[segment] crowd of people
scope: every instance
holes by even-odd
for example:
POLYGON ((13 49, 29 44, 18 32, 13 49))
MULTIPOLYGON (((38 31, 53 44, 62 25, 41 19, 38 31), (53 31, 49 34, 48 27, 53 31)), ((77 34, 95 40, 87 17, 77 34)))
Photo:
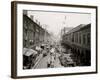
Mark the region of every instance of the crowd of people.
POLYGON ((43 55, 43 57, 48 56, 49 56, 47 62, 47 67, 49 67, 53 68, 55 63, 55 61, 57 57, 57 55, 59 51, 58 47, 60 46, 56 45, 47 45, 45 46, 43 46, 45 47, 41 46, 42 48, 42 52, 41 52, 43 55))
MULTIPOLYGON (((48 68, 52 68, 55 67, 55 63, 57 59, 59 59, 60 60, 60 62, 64 62, 64 60, 63 59, 59 59, 60 56, 64 54, 63 52, 65 52, 65 48, 62 47, 61 45, 50 45, 50 44, 42 44, 42 45, 38 45, 38 46, 33 47, 32 49, 37 52, 37 53, 35 57, 34 56, 32 58, 29 59, 32 59, 30 61, 32 60, 32 63, 29 64, 33 64, 33 67, 35 63, 37 62, 36 60, 38 60, 40 55, 42 55, 42 57, 41 58, 45 58, 46 56, 48 56, 47 60, 46 61, 47 63, 46 63, 48 68), (34 58, 34 59, 33 59, 34 58), (38 58, 38 59, 37 59, 38 58)), ((66 63, 63 63, 63 64, 66 64, 66 63)), ((66 53, 65 53, 66 54, 66 53)), ((25 60, 26 61, 26 60, 25 60)), ((26 62, 25 62, 26 63, 26 62)))

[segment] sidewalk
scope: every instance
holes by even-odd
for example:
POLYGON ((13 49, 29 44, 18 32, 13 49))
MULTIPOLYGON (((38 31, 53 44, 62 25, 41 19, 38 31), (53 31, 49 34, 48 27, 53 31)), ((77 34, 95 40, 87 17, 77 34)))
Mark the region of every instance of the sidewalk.
POLYGON ((40 54, 37 58, 37 60, 35 64, 32 69, 35 69, 38 64, 43 57, 43 54, 40 54))

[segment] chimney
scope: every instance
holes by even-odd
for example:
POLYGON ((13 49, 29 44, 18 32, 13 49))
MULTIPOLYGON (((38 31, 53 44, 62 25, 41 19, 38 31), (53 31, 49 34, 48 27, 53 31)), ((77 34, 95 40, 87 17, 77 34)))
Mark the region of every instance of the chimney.
POLYGON ((35 21, 34 20, 34 16, 32 15, 30 15, 31 20, 35 21))
POLYGON ((27 15, 27 10, 23 10, 23 14, 26 15, 27 15))

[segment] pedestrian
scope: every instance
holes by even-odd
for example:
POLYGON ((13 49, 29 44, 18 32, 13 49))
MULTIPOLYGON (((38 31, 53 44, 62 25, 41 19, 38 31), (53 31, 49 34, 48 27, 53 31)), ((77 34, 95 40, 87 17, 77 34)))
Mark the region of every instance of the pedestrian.
POLYGON ((50 67, 53 68, 54 67, 54 63, 55 59, 54 60, 54 55, 51 55, 50 67))
POLYGON ((51 67, 54 67, 54 63, 56 59, 56 50, 54 46, 51 46, 50 53, 51 61, 51 65, 50 63, 51 67))
POLYGON ((51 64, 50 56, 47 61, 47 67, 50 67, 50 62, 51 64))

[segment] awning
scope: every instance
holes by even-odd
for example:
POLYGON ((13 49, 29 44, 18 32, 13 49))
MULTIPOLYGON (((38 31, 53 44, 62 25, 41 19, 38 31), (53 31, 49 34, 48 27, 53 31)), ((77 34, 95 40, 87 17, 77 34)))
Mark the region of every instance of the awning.
POLYGON ((28 48, 23 48, 23 54, 25 54, 28 50, 28 48))
POLYGON ((38 52, 32 49, 26 49, 28 48, 25 49, 24 47, 23 54, 23 55, 28 56, 32 55, 36 55, 37 53, 38 52))

